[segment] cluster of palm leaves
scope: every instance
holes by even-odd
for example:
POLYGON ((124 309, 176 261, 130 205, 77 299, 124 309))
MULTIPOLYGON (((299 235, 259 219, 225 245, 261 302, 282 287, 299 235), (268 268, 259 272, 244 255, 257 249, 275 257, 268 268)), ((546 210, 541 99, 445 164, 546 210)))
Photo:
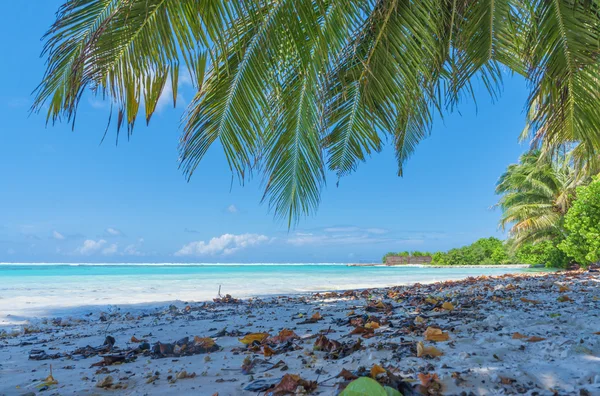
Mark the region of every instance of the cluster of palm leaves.
POLYGON ((198 93, 187 109, 181 141, 181 159, 184 172, 190 177, 210 147, 218 140, 232 169, 242 180, 258 172, 265 180, 265 201, 290 224, 316 209, 328 169, 340 177, 349 174, 372 153, 381 149, 383 141, 390 140, 396 149, 399 173, 418 143, 429 134, 434 113, 452 111, 463 98, 471 98, 473 80, 482 81, 492 96, 498 95, 505 72, 522 74, 530 84, 526 134, 548 153, 565 144, 576 144, 583 163, 600 151, 600 0, 75 0, 66 0, 46 36, 47 71, 37 91, 34 109, 47 108, 49 121, 65 118, 73 122, 83 94, 88 90, 108 99, 115 108, 117 131, 124 125, 130 134, 142 108, 148 123, 166 84, 171 84, 175 103, 180 73, 189 73, 198 93))
POLYGON ((535 244, 543 241, 560 240, 566 236, 563 225, 564 217, 575 199, 576 186, 588 183, 590 179, 580 172, 573 164, 571 153, 553 159, 542 155, 540 151, 535 150, 521 155, 519 163, 510 165, 500 178, 497 184, 496 192, 502 195, 497 205, 502 211, 500 226, 504 229, 509 227, 510 241, 514 249, 527 243, 535 244))

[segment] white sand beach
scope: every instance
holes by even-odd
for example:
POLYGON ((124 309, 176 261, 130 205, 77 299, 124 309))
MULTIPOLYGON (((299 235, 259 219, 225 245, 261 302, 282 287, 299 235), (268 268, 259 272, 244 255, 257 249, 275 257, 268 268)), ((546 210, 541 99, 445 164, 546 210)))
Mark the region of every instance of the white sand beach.
POLYGON ((324 293, 293 297, 279 296, 260 299, 203 303, 178 302, 169 306, 141 307, 124 305, 81 317, 65 317, 35 321, 3 333, 0 342, 0 394, 34 394, 44 390, 50 394, 117 394, 138 395, 185 394, 215 395, 296 394, 336 395, 354 377, 371 375, 383 384, 392 383, 405 394, 528 394, 533 395, 600 394, 600 277, 598 272, 503 275, 412 286, 324 293), (435 342, 424 336, 428 329, 441 329, 441 341, 435 342), (290 380, 294 389, 286 393, 290 380), (241 341, 256 339, 247 346, 241 341))

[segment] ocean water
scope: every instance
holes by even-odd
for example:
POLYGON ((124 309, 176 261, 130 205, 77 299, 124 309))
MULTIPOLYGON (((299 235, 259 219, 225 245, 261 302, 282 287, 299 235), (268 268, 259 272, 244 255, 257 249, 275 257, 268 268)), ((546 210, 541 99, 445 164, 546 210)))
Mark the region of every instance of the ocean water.
POLYGON ((343 264, 259 264, 0 264, 0 324, 13 323, 33 317, 45 317, 88 312, 111 305, 132 309, 176 301, 206 301, 216 297, 220 286, 221 294, 228 293, 235 297, 247 297, 280 294, 295 294, 307 292, 377 287, 465 278, 469 276, 490 275, 528 271, 528 269, 504 268, 445 268, 366 266, 360 267, 343 264))

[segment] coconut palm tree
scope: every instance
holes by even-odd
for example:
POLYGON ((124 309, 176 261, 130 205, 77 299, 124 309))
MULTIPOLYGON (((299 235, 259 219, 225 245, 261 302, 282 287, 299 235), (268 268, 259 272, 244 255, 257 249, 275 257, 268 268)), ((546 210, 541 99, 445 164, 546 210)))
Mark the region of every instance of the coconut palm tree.
POLYGON ((517 248, 525 243, 533 243, 564 237, 563 220, 575 197, 575 186, 586 183, 588 179, 578 177, 576 170, 570 165, 569 156, 564 156, 558 161, 542 156, 538 150, 524 153, 520 158, 519 164, 511 164, 497 182, 496 193, 502 195, 497 205, 503 212, 500 221, 500 227, 504 229, 509 226, 510 241, 513 248, 517 248))
POLYGON ((499 93, 505 72, 522 74, 531 84, 526 134, 548 152, 565 143, 582 143, 584 157, 596 155, 600 148, 600 0, 173 0, 66 0, 45 38, 46 75, 37 89, 34 110, 46 109, 49 121, 65 118, 74 123, 81 98, 88 90, 109 100, 115 111, 117 133, 125 125, 130 135, 141 108, 148 123, 165 86, 170 83, 176 101, 179 76, 186 72, 190 76, 198 92, 185 113, 181 145, 181 165, 190 177, 211 145, 219 140, 231 169, 242 180, 257 172, 265 178, 265 201, 290 224, 316 209, 328 169, 340 178, 354 171, 360 162, 381 149, 383 141, 391 141, 397 153, 398 174, 418 143, 429 134, 434 113, 452 111, 462 99, 472 96, 471 82, 480 80, 494 97, 499 93))

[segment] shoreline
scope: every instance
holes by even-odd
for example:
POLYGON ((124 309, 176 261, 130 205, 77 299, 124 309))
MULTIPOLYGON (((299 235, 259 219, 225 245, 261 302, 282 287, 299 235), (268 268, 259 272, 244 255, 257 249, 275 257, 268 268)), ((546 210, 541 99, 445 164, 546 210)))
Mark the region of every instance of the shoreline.
POLYGON ((137 311, 127 304, 79 318, 52 319, 21 327, 19 334, 5 334, 0 337, 0 393, 24 394, 44 388, 61 393, 107 393, 119 388, 127 394, 183 394, 256 395, 258 387, 278 384, 285 374, 298 374, 303 380, 317 382, 316 393, 334 396, 345 381, 337 376, 344 368, 355 375, 368 375, 375 365, 385 370, 375 377, 384 382, 389 375, 398 376, 415 392, 420 389, 423 375, 436 376, 427 386, 441 386, 441 394, 475 393, 488 394, 535 391, 539 394, 578 394, 582 389, 592 394, 600 392, 600 374, 596 369, 600 359, 600 296, 600 277, 597 272, 572 272, 520 274, 485 276, 460 280, 371 289, 313 293, 301 296, 274 296, 236 301, 231 299, 208 303, 179 303, 168 306, 156 305, 137 311), (189 355, 174 352, 187 336, 186 344, 195 338, 204 343, 214 342, 209 351, 187 346, 189 355), (428 327, 438 328, 448 335, 448 341, 432 342, 424 339, 423 334, 428 327), (244 345, 240 340, 249 333, 269 333, 266 344, 244 345), (322 345, 315 350, 319 337, 324 334, 330 345, 347 345, 341 355, 322 345), (283 329, 290 329, 298 338, 281 343, 283 329), (103 349, 107 336, 114 337, 115 343, 111 352, 103 349), (418 356, 418 342, 430 352, 440 356, 418 356), (57 384, 44 382, 51 370, 57 384), (146 338, 149 349, 142 349, 141 338, 146 338), (516 333, 526 338, 515 338, 516 333), (154 351, 155 345, 164 345, 154 351))
POLYGON ((346 266, 357 267, 374 267, 378 266, 387 267, 395 267, 418 268, 474 268, 472 269, 481 268, 504 268, 508 269, 512 268, 516 269, 531 268, 546 268, 542 265, 528 264, 493 264, 471 265, 452 265, 430 264, 396 264, 374 263, 350 263, 346 266))

